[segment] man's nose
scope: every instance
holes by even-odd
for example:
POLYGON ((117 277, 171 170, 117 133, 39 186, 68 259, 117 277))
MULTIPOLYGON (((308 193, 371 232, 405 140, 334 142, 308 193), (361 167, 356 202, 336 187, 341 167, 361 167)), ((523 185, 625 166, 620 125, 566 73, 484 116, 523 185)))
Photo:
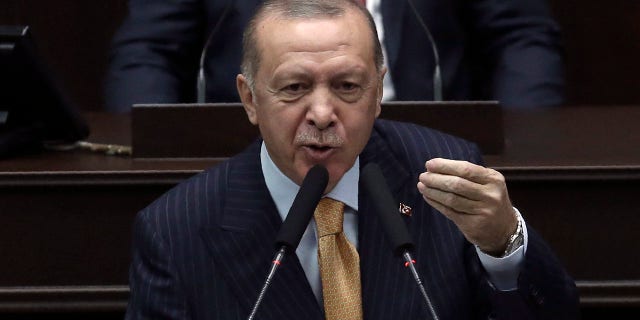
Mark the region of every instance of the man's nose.
POLYGON ((306 117, 308 124, 316 127, 321 130, 326 129, 335 125, 336 118, 336 110, 331 97, 330 91, 323 88, 318 88, 311 94, 306 117))

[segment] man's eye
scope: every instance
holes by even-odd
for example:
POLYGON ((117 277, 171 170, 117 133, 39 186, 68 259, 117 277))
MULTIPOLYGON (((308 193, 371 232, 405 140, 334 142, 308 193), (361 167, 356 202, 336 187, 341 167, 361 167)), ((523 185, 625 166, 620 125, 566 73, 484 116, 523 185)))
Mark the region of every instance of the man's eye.
POLYGON ((279 94, 280 98, 286 101, 293 101, 298 99, 304 96, 309 90, 309 85, 303 82, 293 83, 284 85, 279 91, 278 96, 279 94))
POLYGON ((359 87, 354 83, 350 82, 342 82, 339 87, 340 87, 339 89, 346 92, 350 92, 355 90, 359 87))
POLYGON ((295 84, 290 84, 284 87, 283 90, 287 92, 291 92, 293 93, 298 92, 304 89, 302 84, 298 83, 293 83, 295 84))

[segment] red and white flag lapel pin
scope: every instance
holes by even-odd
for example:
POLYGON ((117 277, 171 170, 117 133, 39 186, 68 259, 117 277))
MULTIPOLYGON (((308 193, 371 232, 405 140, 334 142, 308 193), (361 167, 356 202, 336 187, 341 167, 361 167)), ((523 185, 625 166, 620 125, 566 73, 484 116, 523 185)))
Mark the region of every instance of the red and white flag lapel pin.
POLYGON ((403 203, 400 203, 399 206, 399 212, 402 214, 410 217, 412 214, 412 208, 409 206, 403 203))

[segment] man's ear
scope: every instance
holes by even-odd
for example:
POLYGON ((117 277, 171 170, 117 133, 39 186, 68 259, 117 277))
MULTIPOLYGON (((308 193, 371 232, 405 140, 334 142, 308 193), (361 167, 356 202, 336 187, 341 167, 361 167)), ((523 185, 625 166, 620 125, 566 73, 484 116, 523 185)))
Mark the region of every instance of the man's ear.
POLYGON ((237 90, 242 103, 248 118, 250 122, 254 125, 258 125, 258 117, 256 111, 256 106, 254 102, 254 98, 253 93, 250 87, 246 78, 242 74, 238 74, 236 80, 237 90))
POLYGON ((376 103, 377 101, 376 116, 377 119, 381 112, 381 106, 383 94, 383 87, 384 87, 383 83, 384 77, 388 69, 384 67, 380 70, 379 75, 379 82, 378 80, 376 103))

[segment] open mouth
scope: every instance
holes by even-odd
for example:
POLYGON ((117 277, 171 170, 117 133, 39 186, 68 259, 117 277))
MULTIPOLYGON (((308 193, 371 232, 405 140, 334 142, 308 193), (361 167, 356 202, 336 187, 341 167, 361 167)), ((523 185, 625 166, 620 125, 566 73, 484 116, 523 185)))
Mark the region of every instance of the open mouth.
POLYGON ((315 161, 320 161, 327 160, 333 153, 335 149, 336 148, 334 148, 330 146, 312 145, 307 145, 303 148, 306 150, 307 156, 315 161))
POLYGON ((308 147, 315 151, 320 151, 320 152, 329 150, 332 148, 328 146, 318 146, 312 145, 308 147))

